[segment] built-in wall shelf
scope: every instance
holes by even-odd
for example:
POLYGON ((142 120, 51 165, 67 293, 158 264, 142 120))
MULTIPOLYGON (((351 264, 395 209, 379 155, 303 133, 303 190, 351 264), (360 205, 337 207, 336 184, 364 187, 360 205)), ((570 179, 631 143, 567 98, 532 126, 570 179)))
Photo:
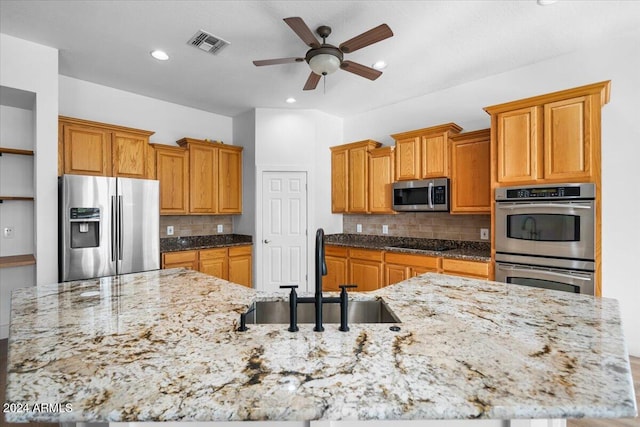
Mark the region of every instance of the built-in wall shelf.
POLYGON ((34 255, 30 254, 23 254, 25 255, 4 256, 0 258, 0 268, 17 267, 21 266, 34 265, 36 262, 34 255))
POLYGON ((13 196, 0 196, 0 203, 2 203, 6 200, 7 201, 33 201, 34 199, 33 197, 13 196))
POLYGON ((0 155, 5 154, 27 155, 29 155, 33 156, 35 151, 31 150, 17 149, 12 148, 0 147, 0 155))

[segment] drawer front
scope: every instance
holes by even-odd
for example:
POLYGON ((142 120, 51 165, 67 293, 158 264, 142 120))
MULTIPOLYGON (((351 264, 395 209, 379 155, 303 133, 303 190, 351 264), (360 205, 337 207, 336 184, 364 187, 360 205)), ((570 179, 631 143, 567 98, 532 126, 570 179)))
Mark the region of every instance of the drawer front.
POLYGON ((338 257, 345 257, 345 259, 348 255, 348 248, 339 246, 335 246, 327 245, 325 247, 325 255, 333 256, 338 257))
POLYGON ((350 258, 364 260, 378 261, 382 263, 384 252, 379 250, 355 249, 351 248, 353 249, 349 249, 349 254, 350 258))
POLYGON ((476 276, 485 277, 485 278, 489 276, 489 262, 472 261, 452 259, 444 259, 443 261, 443 269, 445 274, 449 272, 453 273, 466 274, 476 276))
POLYGON ((432 270, 439 271, 441 264, 441 258, 439 257, 427 256, 411 254, 395 253, 385 253, 385 262, 392 264, 409 266, 422 267, 432 270))
POLYGON ((206 260, 222 258, 226 258, 227 256, 227 248, 216 248, 212 249, 204 249, 200 250, 200 259, 201 261, 206 260))
POLYGON ((252 246, 248 245, 244 246, 233 246, 229 247, 229 256, 231 257, 236 256, 251 255, 252 253, 252 246))
POLYGON ((197 251, 187 251, 169 252, 163 254, 163 262, 166 264, 180 263, 187 262, 192 262, 197 260, 197 251))

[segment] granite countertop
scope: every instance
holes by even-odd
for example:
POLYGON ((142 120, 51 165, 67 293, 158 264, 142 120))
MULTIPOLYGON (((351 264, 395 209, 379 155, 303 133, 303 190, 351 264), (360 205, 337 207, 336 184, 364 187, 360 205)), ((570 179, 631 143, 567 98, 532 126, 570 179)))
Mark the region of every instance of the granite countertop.
POLYGON ((4 413, 8 422, 36 421, 77 422, 133 421, 338 420, 573 418, 631 417, 636 414, 633 386, 617 300, 429 273, 373 292, 350 296, 354 299, 383 299, 401 321, 399 331, 391 331, 388 324, 351 324, 350 332, 339 332, 336 324, 325 324, 325 332, 315 333, 311 324, 301 324, 299 333, 288 333, 286 325, 251 325, 247 332, 236 332, 239 315, 257 300, 283 300, 284 292, 260 292, 186 269, 173 269, 18 289, 12 293, 6 403, 43 402, 60 405, 54 412, 18 411, 4 413))
POLYGON ((160 238, 160 253, 168 252, 214 248, 233 246, 252 245, 252 237, 247 235, 229 234, 223 234, 219 235, 214 235, 194 236, 182 237, 160 238))
POLYGON ((491 250, 489 242, 478 242, 432 239, 371 235, 349 234, 333 234, 325 236, 325 243, 329 245, 352 247, 423 255, 436 256, 447 258, 487 262, 491 262, 491 250))

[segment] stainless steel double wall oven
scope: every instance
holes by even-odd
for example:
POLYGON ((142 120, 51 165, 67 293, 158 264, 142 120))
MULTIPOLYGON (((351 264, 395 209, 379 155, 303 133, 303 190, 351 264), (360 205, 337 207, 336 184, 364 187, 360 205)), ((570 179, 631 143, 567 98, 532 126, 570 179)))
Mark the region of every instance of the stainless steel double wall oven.
POLYGON ((495 272, 495 281, 594 295, 595 291, 595 185, 590 183, 508 187, 496 189, 495 230, 496 265, 495 272))

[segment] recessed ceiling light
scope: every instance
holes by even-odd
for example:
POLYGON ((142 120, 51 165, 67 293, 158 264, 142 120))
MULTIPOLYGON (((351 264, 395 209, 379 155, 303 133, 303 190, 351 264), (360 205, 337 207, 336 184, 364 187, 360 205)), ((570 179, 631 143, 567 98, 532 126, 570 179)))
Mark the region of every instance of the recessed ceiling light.
POLYGON ((557 2, 557 0, 537 0, 537 4, 541 6, 545 6, 553 4, 557 2))
POLYGON ((169 57, 167 53, 161 50, 155 50, 151 52, 150 51, 151 56, 158 60, 165 61, 169 59, 169 57))
POLYGON ((290 97, 286 99, 286 102, 290 104, 295 103, 296 101, 296 99, 292 97, 290 97))
POLYGON ((387 63, 385 61, 381 60, 375 62, 372 66, 374 69, 379 70, 385 69, 387 67, 387 63))

